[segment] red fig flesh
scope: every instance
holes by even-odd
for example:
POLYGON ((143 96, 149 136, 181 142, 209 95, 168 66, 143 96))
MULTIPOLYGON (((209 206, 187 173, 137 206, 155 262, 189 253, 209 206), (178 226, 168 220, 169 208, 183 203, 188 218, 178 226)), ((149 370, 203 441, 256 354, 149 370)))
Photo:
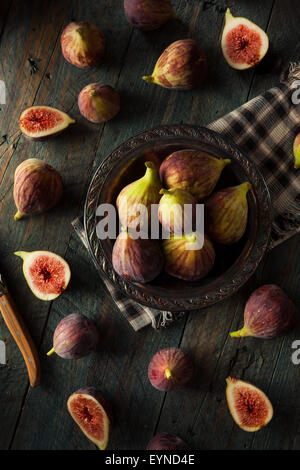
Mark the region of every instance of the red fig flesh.
POLYGON ((296 308, 294 304, 280 287, 275 285, 264 285, 254 291, 251 295, 245 307, 244 314, 244 325, 242 329, 235 332, 230 333, 230 336, 237 337, 251 336, 265 339, 269 339, 281 336, 289 332, 295 326, 296 320, 296 308))
POLYGON ((33 140, 43 140, 51 136, 57 135, 66 129, 71 124, 76 121, 65 113, 55 108, 47 106, 32 106, 23 111, 19 119, 19 127, 24 136, 33 140))
POLYGON ((54 207, 58 202, 62 196, 63 186, 60 174, 50 165, 40 159, 32 158, 24 161, 16 168, 14 178, 14 199, 18 210, 14 217, 16 221, 23 217, 42 213, 54 207))
POLYGON ((71 274, 69 266, 67 262, 63 258, 56 254, 48 251, 37 251, 29 252, 20 251, 14 253, 23 259, 23 270, 24 276, 30 288, 35 296, 41 300, 48 301, 53 300, 59 296, 67 287, 70 280, 71 274))
POLYGON ((98 83, 92 83, 83 88, 80 93, 78 99, 78 104, 80 112, 86 119, 94 123, 101 123, 113 119, 118 113, 120 109, 120 96, 111 86, 98 83))
POLYGON ((67 61, 76 66, 84 69, 97 66, 102 63, 105 49, 105 40, 100 30, 94 24, 87 22, 71 22, 64 30, 61 36, 61 47, 63 55, 67 61))
POLYGON ((159 433, 150 440, 147 446, 146 450, 188 450, 189 448, 185 442, 180 438, 175 435, 164 432, 160 432, 162 433, 159 433))
POLYGON ((67 405, 68 410, 74 420, 81 430, 91 441, 97 445, 100 450, 105 450, 108 444, 110 428, 110 420, 109 416, 110 414, 107 403, 100 392, 93 387, 87 387, 78 390, 75 392, 68 398, 67 405))
POLYGON ((226 396, 229 410, 234 420, 239 427, 245 431, 250 432, 256 432, 269 423, 273 416, 273 408, 271 402, 262 390, 251 384, 234 378, 229 377, 225 380, 227 381, 226 396))
POLYGON ((228 7, 225 17, 225 25, 223 30, 221 44, 224 57, 228 64, 232 67, 239 70, 247 69, 259 63, 268 51, 269 43, 268 37, 262 29, 252 22, 245 18, 233 16, 228 7))
POLYGON ((83 315, 74 313, 67 316, 60 321, 55 330, 53 338, 53 348, 46 354, 49 356, 55 353, 61 357, 67 359, 79 359, 91 353, 95 348, 99 340, 99 333, 95 326, 88 318, 83 315))
POLYGON ((168 21, 168 20, 173 14, 174 16, 172 6, 170 0, 124 0, 124 4, 125 14, 128 20, 133 26, 144 31, 150 31, 154 30, 158 28, 168 21))
POLYGON ((153 357, 148 368, 148 377, 153 387, 157 389, 165 392, 181 388, 190 380, 193 374, 193 365, 188 355, 183 351, 177 348, 166 348, 157 352, 153 357))

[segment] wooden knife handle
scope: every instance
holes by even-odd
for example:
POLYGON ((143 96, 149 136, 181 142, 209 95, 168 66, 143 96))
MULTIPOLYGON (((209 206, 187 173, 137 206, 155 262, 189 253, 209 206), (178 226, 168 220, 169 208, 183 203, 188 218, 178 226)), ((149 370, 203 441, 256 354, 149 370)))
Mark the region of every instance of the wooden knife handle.
POLYGON ((18 346, 22 354, 25 361, 31 386, 34 387, 39 384, 40 374, 40 363, 38 353, 31 337, 27 329, 18 313, 14 304, 9 294, 6 293, 0 297, 0 310, 7 326, 18 346))

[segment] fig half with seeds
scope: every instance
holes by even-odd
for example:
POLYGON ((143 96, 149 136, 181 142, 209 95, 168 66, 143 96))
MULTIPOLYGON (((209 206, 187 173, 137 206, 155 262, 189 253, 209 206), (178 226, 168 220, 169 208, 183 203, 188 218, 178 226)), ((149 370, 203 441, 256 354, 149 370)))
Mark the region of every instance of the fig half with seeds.
POLYGON ((251 295, 245 306, 244 315, 244 325, 242 329, 234 332, 229 333, 231 337, 242 337, 251 336, 265 339, 269 339, 281 336, 289 332, 295 326, 296 320, 296 306, 280 287, 276 285, 264 285, 255 290, 251 295))
POLYGON ((246 18, 238 17, 233 17, 228 7, 225 16, 225 24, 222 35, 221 44, 224 57, 228 64, 235 69, 242 70, 252 67, 260 62, 267 53, 269 46, 269 39, 265 32, 258 26, 246 18))
POLYGON ((25 137, 34 140, 43 140, 51 136, 58 135, 63 131, 71 124, 75 122, 75 120, 65 113, 55 108, 47 106, 42 106, 33 106, 26 109, 21 113, 19 120, 19 128, 25 137))
POLYGON ((227 384, 226 393, 226 397, 230 413, 238 426, 245 431, 250 432, 256 432, 269 423, 273 416, 273 408, 269 399, 262 390, 251 384, 234 378, 228 377, 226 380, 227 384))
POLYGON ((100 450, 105 450, 108 443, 111 424, 111 412, 108 403, 102 395, 102 393, 94 387, 87 387, 79 389, 68 398, 67 405, 68 410, 71 416, 76 423, 89 440, 96 444, 100 450))
POLYGON ((56 298, 66 289, 69 283, 71 275, 70 269, 68 263, 60 256, 54 253, 47 251, 37 251, 29 252, 19 251, 14 253, 17 256, 21 257, 23 261, 23 273, 26 280, 34 295, 41 300, 48 301, 54 300, 56 298))
POLYGON ((62 196, 63 186, 61 176, 53 167, 42 160, 33 158, 24 161, 16 168, 14 178, 14 199, 18 210, 14 217, 16 221, 23 217, 42 213, 49 210, 55 206, 62 196))

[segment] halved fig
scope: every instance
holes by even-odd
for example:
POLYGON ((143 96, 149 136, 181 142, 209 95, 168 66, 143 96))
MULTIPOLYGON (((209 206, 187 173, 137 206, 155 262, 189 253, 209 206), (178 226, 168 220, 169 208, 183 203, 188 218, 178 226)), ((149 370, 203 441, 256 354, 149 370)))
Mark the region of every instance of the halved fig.
POLYGON ((225 15, 225 24, 222 35, 221 44, 223 55, 228 64, 235 69, 242 70, 247 69, 259 63, 263 58, 267 52, 269 47, 269 39, 265 32, 258 26, 246 18, 233 16, 228 8, 225 15))
POLYGON ((99 391, 92 387, 85 388, 82 388, 73 393, 68 399, 67 406, 69 412, 74 420, 81 430, 91 441, 97 445, 100 450, 105 450, 108 444, 110 428, 110 421, 109 414, 110 414, 107 403, 99 391))
POLYGON ((262 390, 247 382, 229 377, 226 380, 227 384, 226 393, 226 397, 230 413, 238 426, 245 431, 250 432, 256 432, 269 423, 273 416, 273 408, 269 399, 262 390))
POLYGON ((71 275, 70 269, 68 263, 63 258, 56 254, 48 251, 35 251, 31 252, 19 251, 14 253, 17 256, 21 257, 23 260, 23 273, 28 285, 35 296, 41 300, 50 301, 56 298, 67 288, 71 275))
POLYGON ((38 140, 42 140, 48 137, 59 134, 67 128, 70 124, 76 122, 69 115, 55 108, 47 106, 33 106, 24 110, 21 114, 19 120, 19 127, 24 136, 30 139, 38 140))

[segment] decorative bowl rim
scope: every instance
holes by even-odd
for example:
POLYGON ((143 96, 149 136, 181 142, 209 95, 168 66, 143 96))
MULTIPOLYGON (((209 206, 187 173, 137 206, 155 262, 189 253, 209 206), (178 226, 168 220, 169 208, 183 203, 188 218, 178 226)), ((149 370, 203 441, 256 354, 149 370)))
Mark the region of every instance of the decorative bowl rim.
POLYGON ((256 270, 266 251, 270 242, 272 222, 272 208, 271 199, 268 188, 263 176, 255 164, 249 160, 245 154, 238 146, 222 135, 205 127, 183 124, 177 125, 165 125, 141 132, 127 139, 108 155, 98 167, 93 176, 87 192, 84 209, 84 228, 89 251, 100 274, 122 293, 127 297, 150 308, 166 311, 184 311, 204 308, 223 300, 230 296, 243 286, 256 270), (220 148, 230 156, 246 171, 255 189, 255 194, 258 199, 260 211, 258 215, 259 223, 257 236, 248 253, 244 263, 238 273, 235 268, 240 256, 225 274, 232 272, 232 279, 229 275, 226 282, 221 283, 222 275, 206 286, 209 291, 204 295, 195 295, 191 298, 167 298, 157 293, 149 295, 141 285, 127 280, 118 275, 113 268, 111 260, 107 257, 102 246, 102 240, 98 239, 96 232, 96 212, 98 199, 101 187, 114 164, 124 154, 155 141, 166 137, 175 139, 182 138, 196 139, 202 143, 216 148, 220 148))

